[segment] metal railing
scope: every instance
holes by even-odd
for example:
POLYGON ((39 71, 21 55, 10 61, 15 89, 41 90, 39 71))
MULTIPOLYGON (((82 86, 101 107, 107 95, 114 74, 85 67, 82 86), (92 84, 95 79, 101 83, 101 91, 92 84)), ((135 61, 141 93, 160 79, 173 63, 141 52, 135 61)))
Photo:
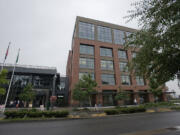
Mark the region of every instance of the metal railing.
MULTIPOLYGON (((47 69, 56 70, 56 67, 40 66, 28 65, 23 65, 17 64, 16 67, 28 68, 41 69, 47 69)), ((13 67, 14 65, 15 64, 5 63, 4 66, 7 67, 13 67)), ((0 63, 0 66, 4 65, 2 64, 4 63, 0 63)))

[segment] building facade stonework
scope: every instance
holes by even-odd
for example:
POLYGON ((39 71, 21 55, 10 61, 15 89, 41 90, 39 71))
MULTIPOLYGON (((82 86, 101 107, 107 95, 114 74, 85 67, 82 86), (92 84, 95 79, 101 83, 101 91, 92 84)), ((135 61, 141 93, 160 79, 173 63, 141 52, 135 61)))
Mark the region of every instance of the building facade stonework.
MULTIPOLYGON (((75 105, 78 103, 72 99, 72 95, 73 89, 75 85, 84 73, 85 74, 90 73, 97 83, 98 84, 96 88, 97 92, 96 94, 92 95, 92 104, 99 104, 105 106, 116 105, 115 96, 119 89, 125 90, 129 92, 130 99, 126 100, 126 104, 133 104, 134 99, 136 99, 138 103, 143 102, 153 102, 154 100, 153 95, 147 91, 148 89, 148 82, 142 77, 136 76, 130 73, 127 66, 128 62, 132 60, 134 56, 135 57, 138 50, 133 47, 125 49, 124 44, 126 41, 126 37, 130 34, 137 31, 137 30, 117 25, 99 21, 82 17, 77 17, 76 20, 72 42, 71 50, 68 57, 66 73, 69 78, 69 105, 75 105)), ((159 100, 166 100, 165 94, 163 94, 159 100)))

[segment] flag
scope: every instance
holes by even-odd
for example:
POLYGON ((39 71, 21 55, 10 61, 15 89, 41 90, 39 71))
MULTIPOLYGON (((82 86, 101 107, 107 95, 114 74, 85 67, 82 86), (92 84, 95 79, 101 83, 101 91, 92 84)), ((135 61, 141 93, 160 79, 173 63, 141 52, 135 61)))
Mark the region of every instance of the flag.
POLYGON ((18 53, 16 60, 16 63, 18 63, 19 56, 20 50, 19 48, 18 53))
POLYGON ((5 60, 6 60, 8 55, 9 49, 11 43, 10 41, 5 55, 5 60))

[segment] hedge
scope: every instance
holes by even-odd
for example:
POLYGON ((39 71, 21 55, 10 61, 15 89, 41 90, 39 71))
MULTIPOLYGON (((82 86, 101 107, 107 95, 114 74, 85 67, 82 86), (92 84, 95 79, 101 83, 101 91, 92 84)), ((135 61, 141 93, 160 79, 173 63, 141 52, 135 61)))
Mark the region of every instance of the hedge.
POLYGON ((3 114, 5 114, 6 118, 21 118, 25 117, 26 113, 22 111, 7 111, 3 114))
POLYGON ((104 110, 104 112, 108 115, 113 115, 123 113, 132 113, 145 112, 146 110, 146 108, 142 106, 138 106, 140 107, 125 107, 121 108, 113 109, 104 110))
POLYGON ((178 110, 179 111, 180 110, 180 106, 178 106, 174 107, 176 106, 170 108, 173 110, 178 110))
POLYGON ((116 109, 108 109, 103 111, 108 115, 112 115, 119 114, 119 111, 116 109))
POLYGON ((22 118, 27 117, 34 118, 47 117, 45 118, 54 117, 67 117, 69 114, 69 112, 65 110, 61 111, 42 111, 34 110, 30 110, 22 109, 24 110, 14 111, 7 111, 4 113, 7 119, 8 118, 13 118, 11 119, 16 118, 22 118))

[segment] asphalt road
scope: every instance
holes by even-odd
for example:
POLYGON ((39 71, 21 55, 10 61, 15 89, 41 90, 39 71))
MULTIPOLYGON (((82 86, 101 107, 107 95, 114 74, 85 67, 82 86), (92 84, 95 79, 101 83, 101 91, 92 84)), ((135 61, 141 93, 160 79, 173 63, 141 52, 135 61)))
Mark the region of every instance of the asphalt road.
POLYGON ((26 122, 1 123, 0 124, 0 135, 180 135, 180 130, 172 127, 180 125, 180 112, 165 112, 167 113, 163 113, 141 114, 134 114, 117 116, 113 116, 102 118, 85 119, 73 120, 46 121, 26 122), (165 129, 168 128, 170 129, 165 129))

